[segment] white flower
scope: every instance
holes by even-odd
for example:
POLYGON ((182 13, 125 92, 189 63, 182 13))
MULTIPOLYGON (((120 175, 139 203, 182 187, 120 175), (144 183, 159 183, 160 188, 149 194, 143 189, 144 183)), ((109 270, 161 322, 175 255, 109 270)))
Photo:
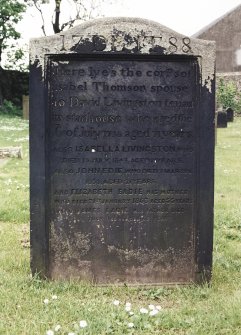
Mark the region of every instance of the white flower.
POLYGON ((129 314, 131 316, 135 315, 134 314, 134 312, 130 311, 129 314))
POLYGON ((140 308, 140 313, 143 314, 148 314, 148 310, 145 308, 140 308))
POLYGON ((75 333, 71 332, 69 333, 67 334, 69 335, 77 335, 75 333))
POLYGON ((131 310, 131 306, 125 306, 125 311, 130 312, 131 310))
POLYGON ((126 302, 125 306, 126 304, 126 307, 131 307, 131 303, 130 302, 126 302))
POLYGON ((54 300, 56 300, 58 298, 57 295, 53 295, 52 298, 54 300))
POLYGON ((149 314, 150 316, 154 316, 160 312, 156 309, 152 310, 151 310, 149 314))
POLYGON ((44 304, 48 304, 49 303, 49 299, 44 299, 43 303, 44 301, 44 304))
POLYGON ((85 320, 81 320, 79 323, 80 328, 84 328, 87 327, 87 322, 85 320))
POLYGON ((113 303, 116 307, 117 306, 120 304, 120 301, 118 300, 114 300, 113 303))
POLYGON ((152 304, 151 304, 147 307, 151 310, 154 310, 155 308, 156 307, 152 304))
POLYGON ((46 335, 54 335, 54 331, 50 330, 49 329, 46 333, 46 335))
POLYGON ((56 325, 54 329, 57 333, 61 328, 61 326, 60 325, 56 325))
POLYGON ((159 305, 158 305, 154 308, 157 309, 159 311, 163 308, 159 305))
POLYGON ((134 326, 135 325, 131 322, 129 323, 128 324, 128 328, 133 328, 134 326))

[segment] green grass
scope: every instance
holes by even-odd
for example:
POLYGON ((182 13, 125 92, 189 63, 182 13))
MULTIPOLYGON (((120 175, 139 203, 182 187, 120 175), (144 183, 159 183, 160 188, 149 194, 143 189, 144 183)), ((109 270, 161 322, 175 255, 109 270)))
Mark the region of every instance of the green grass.
POLYGON ((17 146, 17 147, 21 146, 23 151, 23 159, 9 159, 6 164, 0 167, 0 220, 19 223, 25 223, 29 222, 29 148, 28 144, 29 140, 28 131, 28 121, 15 117, 9 117, 0 115, 0 147, 17 146))
POLYGON ((125 334, 148 335, 152 334, 175 335, 241 335, 241 190, 241 120, 237 120, 226 129, 218 129, 218 143, 216 149, 215 190, 215 232, 213 277, 211 285, 169 288, 144 288, 140 289, 127 287, 96 287, 86 283, 41 281, 30 276, 28 238, 29 240, 28 215, 28 128, 27 122, 17 118, 11 119, 4 117, 0 117, 0 146, 17 145, 22 144, 24 153, 24 160, 10 159, 0 170, 0 330, 0 334, 7 335, 45 335, 47 330, 52 329, 59 324, 62 328, 54 334, 67 334, 72 332, 76 334, 95 335, 113 334, 120 335, 125 334), (149 304, 160 305, 163 309, 155 316, 141 314, 139 310, 142 306, 148 308, 149 304), (134 315, 129 315, 124 308, 126 302, 131 302, 134 315), (89 325, 82 330, 79 326, 80 320, 86 320, 89 325), (112 303, 116 298, 121 302, 118 307, 112 303), (128 328, 128 323, 133 323, 135 328, 128 328), (44 304, 44 299, 49 299, 49 304, 44 304), (5 124, 10 130, 4 130, 5 124), (52 299, 53 295, 57 295, 57 299, 52 299))

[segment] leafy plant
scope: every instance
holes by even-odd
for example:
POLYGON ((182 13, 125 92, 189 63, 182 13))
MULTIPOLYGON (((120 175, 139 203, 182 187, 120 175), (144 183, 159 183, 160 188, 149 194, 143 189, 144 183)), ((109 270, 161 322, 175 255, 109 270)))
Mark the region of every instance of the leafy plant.
POLYGON ((22 116, 22 110, 18 107, 14 105, 11 101, 5 100, 4 99, 2 106, 0 108, 0 114, 5 114, 12 116, 22 116))
POLYGON ((27 72, 29 71, 28 58, 28 46, 27 44, 20 46, 17 42, 16 45, 11 47, 7 50, 6 55, 7 56, 4 62, 4 68, 7 70, 17 70, 21 72, 27 72))
POLYGON ((237 87, 233 81, 228 81, 226 84, 222 78, 221 78, 218 84, 217 95, 217 101, 219 105, 226 109, 226 108, 230 107, 237 113, 241 113, 241 95, 238 90, 237 87))
POLYGON ((0 64, 1 62, 2 54, 5 49, 10 46, 9 44, 11 40, 16 40, 20 38, 20 33, 16 31, 16 26, 18 22, 22 19, 22 15, 25 10, 26 10, 26 6, 23 2, 16 0, 1 0, 0 3, 0 64))

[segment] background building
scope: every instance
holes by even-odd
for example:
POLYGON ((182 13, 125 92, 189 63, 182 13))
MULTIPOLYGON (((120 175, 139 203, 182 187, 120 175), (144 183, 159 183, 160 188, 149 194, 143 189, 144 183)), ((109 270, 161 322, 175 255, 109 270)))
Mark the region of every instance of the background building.
POLYGON ((207 40, 211 40, 216 41, 216 46, 217 50, 216 57, 216 68, 218 73, 229 72, 234 72, 241 71, 241 4, 231 11, 227 13, 210 24, 202 29, 202 30, 193 35, 193 37, 207 40))

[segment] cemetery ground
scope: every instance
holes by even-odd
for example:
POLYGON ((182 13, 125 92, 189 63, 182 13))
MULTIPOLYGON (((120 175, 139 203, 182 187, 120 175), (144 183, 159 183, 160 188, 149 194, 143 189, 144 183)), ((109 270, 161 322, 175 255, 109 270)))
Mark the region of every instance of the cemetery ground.
POLYGON ((86 283, 45 281, 31 276, 29 262, 29 179, 28 122, 20 119, 0 116, 0 146, 23 146, 23 159, 12 158, 7 160, 0 167, 0 335, 84 334, 89 335, 120 334, 207 335, 236 335, 241 334, 241 177, 240 169, 241 157, 241 118, 229 124, 227 129, 218 129, 215 164, 215 217, 213 278, 211 285, 164 288, 134 288, 123 286, 96 287, 86 283))

